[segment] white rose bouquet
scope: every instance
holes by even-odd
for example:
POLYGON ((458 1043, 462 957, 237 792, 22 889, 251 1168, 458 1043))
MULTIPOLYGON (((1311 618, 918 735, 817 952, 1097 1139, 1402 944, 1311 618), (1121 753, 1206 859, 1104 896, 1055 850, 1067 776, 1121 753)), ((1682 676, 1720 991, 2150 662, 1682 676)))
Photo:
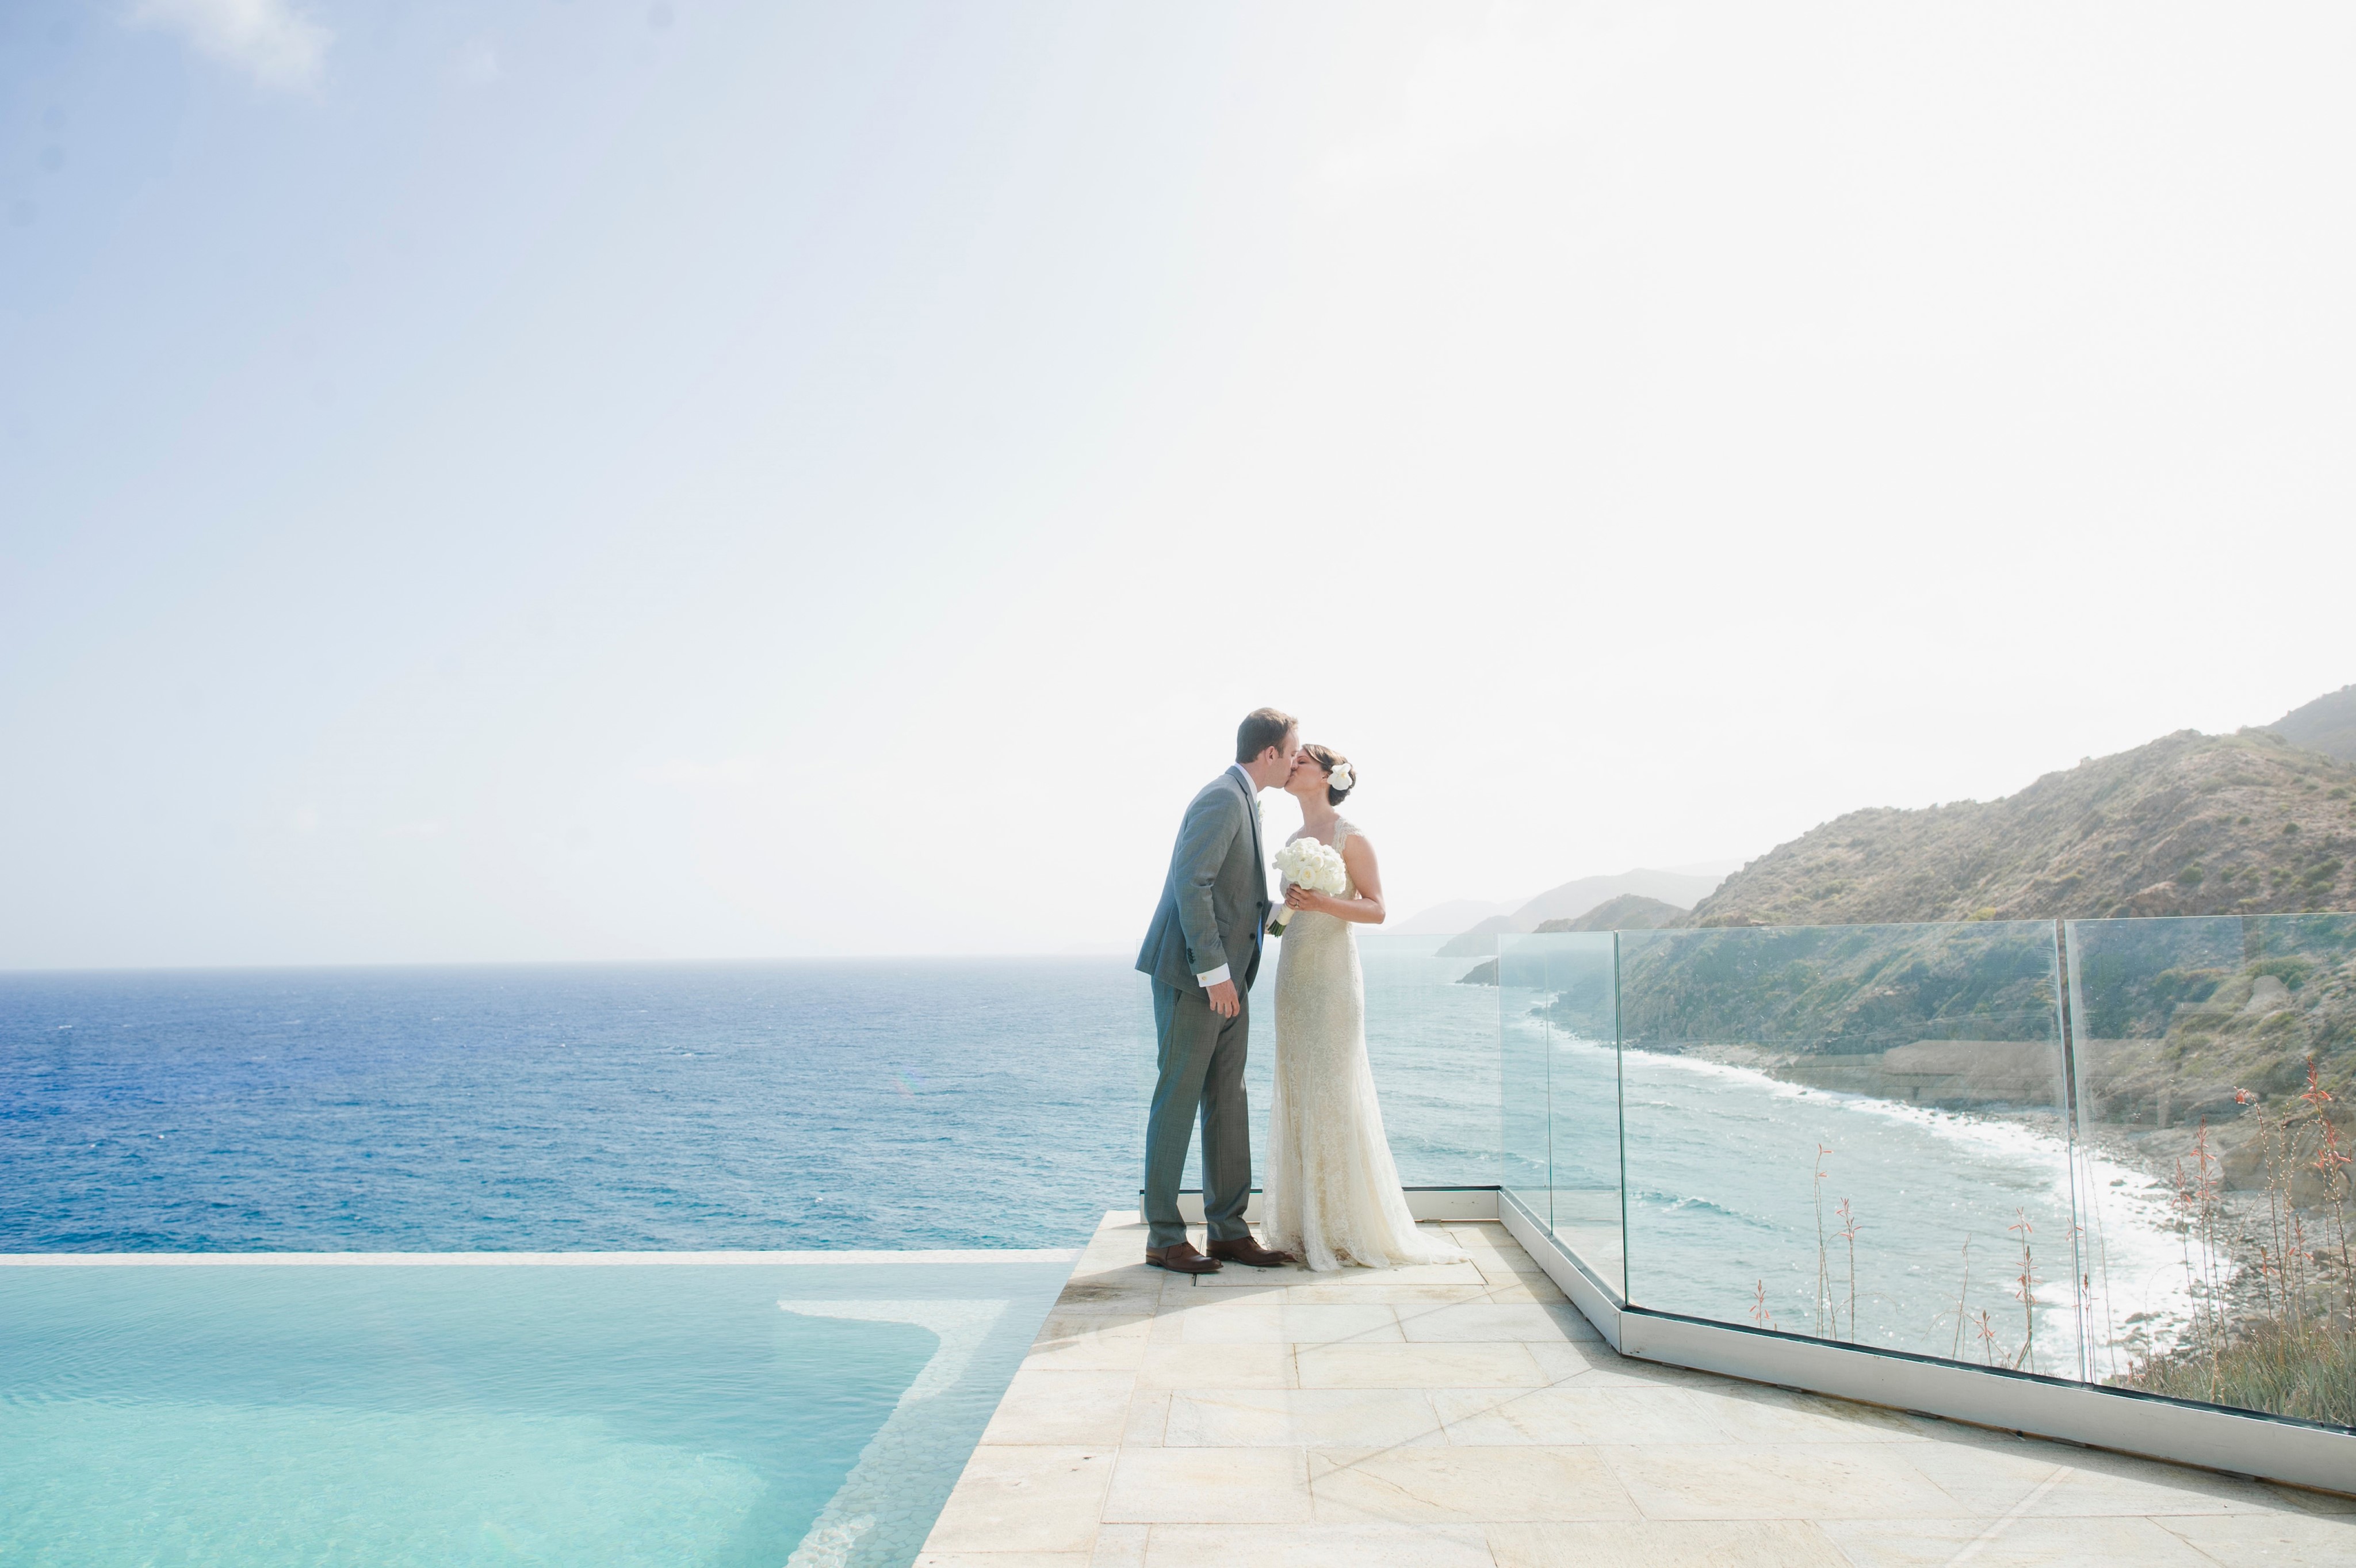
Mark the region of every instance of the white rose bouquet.
MULTIPOLYGON (((1274 855, 1274 867, 1288 882, 1332 896, 1340 896, 1348 886, 1346 866, 1338 850, 1307 835, 1289 842, 1274 855)), ((1279 906, 1269 928, 1270 936, 1281 937, 1293 911, 1288 907, 1279 906)))

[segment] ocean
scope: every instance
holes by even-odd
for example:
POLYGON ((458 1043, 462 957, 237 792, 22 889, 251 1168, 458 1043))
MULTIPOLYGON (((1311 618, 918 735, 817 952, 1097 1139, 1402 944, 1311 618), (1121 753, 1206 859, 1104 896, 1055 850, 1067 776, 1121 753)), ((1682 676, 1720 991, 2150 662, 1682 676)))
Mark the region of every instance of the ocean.
MULTIPOLYGON (((1107 1208, 1135 1207, 1154 1051, 1147 982, 1120 960, 1102 959, 0 974, 0 1251, 883 1249, 1066 1246, 1083 1242, 1107 1208)), ((1494 992, 1440 993, 1463 1017, 1435 1021, 1425 1000, 1418 1045, 1393 1063, 1395 1130, 1408 1181, 1480 1183, 1495 1180, 1494 992)), ((1268 1103, 1269 976, 1254 997, 1264 1016, 1249 1078, 1257 1107, 1268 1103)))
MULTIPOLYGON (((1052 1247, 1079 1244, 1107 1209, 1135 1206, 1153 1053, 1147 983, 1119 958, 0 975, 0 1251, 508 1251, 1052 1247)), ((1557 1179, 1612 1205, 1625 1169, 1631 1297, 1644 1304, 1944 1354, 2015 1357, 2030 1338, 2040 1369, 2060 1372, 2135 1313, 2155 1336, 2183 1304, 2162 1188, 2141 1172, 2081 1166, 2102 1187, 2104 1236, 2073 1240, 2068 1144, 2033 1125, 1798 1090, 1734 1068, 1630 1052, 1619 1086, 1630 1128, 1626 1154, 1565 1129, 1609 1127, 1615 1070, 1608 1048, 1555 1038, 1557 1100, 1588 1101, 1580 1119, 1557 1107, 1557 1179), (1847 1240, 1819 1251, 1818 1197, 1833 1232, 1843 1197, 1860 1221, 1853 1266, 1847 1240)), ((1499 992, 1454 983, 1470 964, 1436 956, 1437 940, 1376 935, 1365 942, 1371 1050, 1392 1144, 1408 1185, 1484 1185, 1500 1180, 1499 992)), ((1268 1100, 1271 974, 1261 974, 1250 1084, 1258 1144, 1268 1100)))

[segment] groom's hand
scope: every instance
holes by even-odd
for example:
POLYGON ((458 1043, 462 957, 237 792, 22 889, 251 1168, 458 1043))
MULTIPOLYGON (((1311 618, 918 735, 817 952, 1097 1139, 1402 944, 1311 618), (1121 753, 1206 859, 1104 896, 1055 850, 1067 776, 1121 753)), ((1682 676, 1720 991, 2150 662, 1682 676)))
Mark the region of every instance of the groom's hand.
POLYGON ((1239 1009, 1239 999, 1233 981, 1222 981, 1207 988, 1208 1004, 1215 1013, 1223 1018, 1232 1018, 1237 1015, 1239 1009))

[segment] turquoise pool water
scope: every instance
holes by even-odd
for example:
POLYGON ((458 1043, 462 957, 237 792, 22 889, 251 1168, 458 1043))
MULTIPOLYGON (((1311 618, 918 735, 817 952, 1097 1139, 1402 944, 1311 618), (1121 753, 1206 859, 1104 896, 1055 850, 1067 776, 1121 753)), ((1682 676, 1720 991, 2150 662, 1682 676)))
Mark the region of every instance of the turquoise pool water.
POLYGON ((1067 1260, 927 1254, 925 1262, 533 1262, 19 1264, 0 1268, 0 1563, 436 1564, 456 1563, 904 1565, 913 1557, 1069 1268, 1067 1260))

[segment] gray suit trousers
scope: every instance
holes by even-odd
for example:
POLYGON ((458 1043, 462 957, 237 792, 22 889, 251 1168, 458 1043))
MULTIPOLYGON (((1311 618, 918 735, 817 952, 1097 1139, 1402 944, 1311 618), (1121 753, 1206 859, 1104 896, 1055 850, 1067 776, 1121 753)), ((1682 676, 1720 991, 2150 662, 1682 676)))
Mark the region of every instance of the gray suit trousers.
POLYGON ((1205 1208, 1210 1240, 1233 1240, 1249 1237, 1245 1214, 1250 1192, 1251 1161, 1244 1079, 1248 1029, 1249 993, 1238 987, 1239 1011, 1234 1019, 1219 1018, 1201 988, 1181 990, 1157 979, 1151 983, 1158 1041, 1159 1073, 1150 1112, 1146 1143, 1144 1204, 1150 1247, 1160 1248, 1188 1240, 1178 1205, 1179 1187, 1198 1107, 1201 1114, 1205 1208))

